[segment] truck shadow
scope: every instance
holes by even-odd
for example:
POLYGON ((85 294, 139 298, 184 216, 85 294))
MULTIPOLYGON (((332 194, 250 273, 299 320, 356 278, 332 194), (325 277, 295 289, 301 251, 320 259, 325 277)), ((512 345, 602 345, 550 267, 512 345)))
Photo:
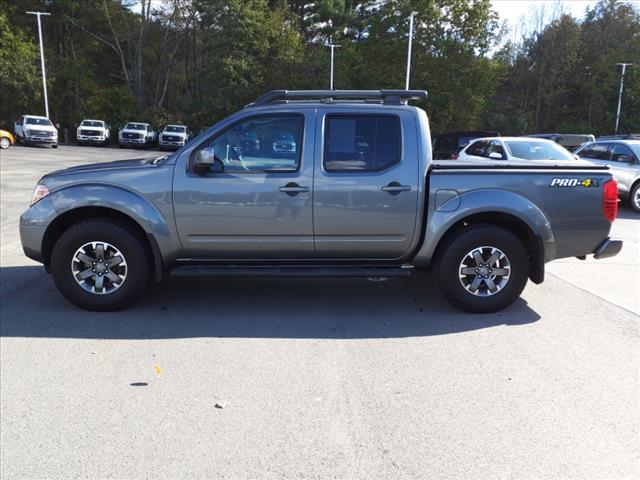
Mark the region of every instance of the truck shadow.
POLYGON ((473 315, 460 312, 448 304, 441 296, 433 276, 427 272, 420 272, 409 278, 380 280, 360 279, 271 279, 267 278, 229 279, 174 279, 161 284, 151 284, 145 297, 137 304, 124 311, 108 313, 85 312, 68 303, 57 291, 50 276, 45 274, 41 267, 5 267, 0 270, 2 283, 20 281, 14 290, 4 288, 0 311, 0 337, 80 338, 89 339, 154 339, 214 337, 321 339, 392 338, 443 335, 504 325, 519 326, 537 321, 541 317, 521 299, 505 311, 484 315, 473 315))

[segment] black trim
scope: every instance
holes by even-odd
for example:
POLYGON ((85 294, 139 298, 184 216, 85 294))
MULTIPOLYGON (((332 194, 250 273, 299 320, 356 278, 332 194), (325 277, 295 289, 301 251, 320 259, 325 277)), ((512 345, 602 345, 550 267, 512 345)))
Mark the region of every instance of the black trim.
POLYGON ((326 103, 331 102, 335 99, 342 99, 378 101, 387 104, 400 104, 405 103, 409 100, 415 100, 424 99, 428 96, 426 90, 274 90, 259 97, 245 107, 250 107, 268 105, 278 102, 294 100, 312 100, 321 101, 326 103))
POLYGON ((539 235, 535 235, 532 243, 530 242, 531 253, 529 261, 529 277, 533 283, 539 284, 544 281, 545 273, 545 249, 543 240, 539 235))
POLYGON ((153 259, 155 280, 159 283, 162 282, 164 275, 164 269, 163 262, 159 247, 155 238, 151 233, 147 233, 147 238, 151 247, 153 259))

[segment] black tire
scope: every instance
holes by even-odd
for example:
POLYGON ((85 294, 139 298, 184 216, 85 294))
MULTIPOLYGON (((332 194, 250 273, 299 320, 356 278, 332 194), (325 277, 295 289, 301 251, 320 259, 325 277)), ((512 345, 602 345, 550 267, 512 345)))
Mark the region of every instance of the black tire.
POLYGON ((110 311, 120 309, 138 299, 144 291, 149 281, 151 270, 151 259, 142 239, 123 224, 107 219, 94 219, 80 222, 72 226, 62 234, 54 246, 51 258, 51 270, 55 284, 64 297, 78 307, 93 311, 110 311), (88 243, 94 241, 107 242, 117 248, 121 253, 126 261, 126 276, 120 287, 110 293, 102 294, 91 293, 78 284, 71 269, 72 261, 78 249, 88 243))
MULTIPOLYGON (((443 251, 439 253, 436 263, 436 273, 438 277, 440 288, 445 298, 455 306, 464 311, 474 313, 489 313, 501 310, 512 304, 520 295, 526 284, 528 276, 528 260, 526 250, 517 237, 507 230, 490 224, 480 224, 471 227, 461 233, 456 237, 447 239, 447 243, 443 251), (502 251, 507 258, 509 274, 505 284, 496 293, 490 294, 488 282, 500 281, 501 277, 487 275, 489 280, 479 279, 481 287, 475 290, 479 293, 484 292, 489 296, 480 296, 473 293, 466 288, 460 276, 462 263, 469 253, 476 249, 484 246, 496 248, 502 251)), ((464 281, 470 283, 478 275, 465 277, 464 281)), ((470 262, 472 270, 477 264, 470 262)), ((485 261, 490 251, 486 249, 485 261)))
POLYGON ((52 148, 57 149, 58 148, 58 144, 54 144, 53 143, 52 148))
POLYGON ((639 182, 635 185, 634 185, 630 193, 629 202, 632 209, 637 212, 640 212, 640 182, 639 182))

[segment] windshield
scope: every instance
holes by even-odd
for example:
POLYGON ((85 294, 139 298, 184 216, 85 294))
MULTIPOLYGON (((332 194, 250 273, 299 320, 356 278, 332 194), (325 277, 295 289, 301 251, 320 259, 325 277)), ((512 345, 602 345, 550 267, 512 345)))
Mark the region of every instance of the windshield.
POLYGON ((527 160, 558 160, 565 161, 576 159, 565 148, 551 141, 537 141, 533 140, 527 141, 522 141, 507 141, 505 142, 514 157, 527 160))
POLYGON ((49 119, 43 118, 26 118, 26 124, 33 125, 53 126, 52 125, 49 119))
POLYGON ((124 129, 137 130, 145 130, 146 128, 147 127, 143 124, 135 123, 129 123, 125 125, 124 129))
POLYGON ((104 126, 102 121, 89 120, 85 120, 81 122, 81 126, 86 127, 102 127, 104 126))
POLYGON ((182 126, 177 126, 169 125, 165 127, 164 131, 167 132, 172 132, 183 133, 186 131, 186 127, 182 126))

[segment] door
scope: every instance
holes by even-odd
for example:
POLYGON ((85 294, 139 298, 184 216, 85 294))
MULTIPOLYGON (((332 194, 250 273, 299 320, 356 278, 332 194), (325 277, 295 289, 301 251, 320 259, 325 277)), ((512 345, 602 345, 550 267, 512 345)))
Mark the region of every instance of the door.
POLYGON ((614 177, 618 183, 618 187, 621 192, 629 193, 630 189, 640 170, 640 166, 636 157, 631 149, 627 145, 620 143, 613 143, 611 149, 611 160, 609 163, 614 177))
POLYGON ((225 259, 292 259, 313 257, 314 252, 311 195, 313 164, 313 129, 308 133, 304 123, 313 125, 314 115, 310 112, 298 114, 249 115, 204 139, 191 153, 185 152, 176 166, 174 181, 174 205, 176 222, 183 247, 192 258, 225 259), (192 163, 193 156, 202 148, 213 148, 219 167, 214 171, 196 173, 192 163))
POLYGON ((400 109, 396 110, 386 108, 366 114, 353 114, 347 110, 337 113, 319 109, 315 138, 322 139, 316 146, 316 163, 314 185, 314 221, 316 252, 320 259, 396 259, 408 252, 414 236, 418 204, 418 184, 419 168, 416 130, 417 126, 412 112, 400 109))

